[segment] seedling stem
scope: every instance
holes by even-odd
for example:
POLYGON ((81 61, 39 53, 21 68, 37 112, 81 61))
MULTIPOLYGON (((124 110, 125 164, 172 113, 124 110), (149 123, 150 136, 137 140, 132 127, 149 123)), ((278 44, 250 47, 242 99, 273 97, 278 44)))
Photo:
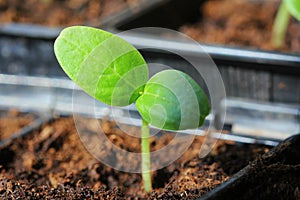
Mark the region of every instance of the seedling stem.
POLYGON ((150 148, 149 138, 150 134, 149 129, 149 124, 143 118, 142 120, 142 127, 141 132, 142 130, 141 141, 141 146, 142 152, 141 150, 142 156, 142 177, 144 185, 144 190, 148 193, 150 193, 152 189, 151 173, 150 148))
POLYGON ((149 137, 150 133, 149 124, 163 130, 180 130, 197 128, 201 126, 204 122, 205 117, 210 113, 210 107, 208 99, 198 84, 186 73, 176 70, 169 69, 158 72, 149 79, 148 76, 148 67, 145 60, 136 48, 121 38, 116 36, 111 33, 95 28, 82 26, 75 26, 64 29, 56 40, 54 46, 55 54, 60 64, 68 76, 76 83, 83 88, 84 91, 101 102, 113 106, 127 106, 135 102, 138 111, 142 117, 141 140, 141 166, 142 178, 144 185, 144 190, 149 194, 152 189, 151 172, 150 149, 149 137))
POLYGON ((281 3, 279 7, 279 9, 275 18, 274 24, 273 27, 272 44, 275 48, 279 48, 283 46, 284 45, 285 37, 287 31, 288 23, 289 25, 290 16, 289 12, 286 7, 285 3, 281 3))

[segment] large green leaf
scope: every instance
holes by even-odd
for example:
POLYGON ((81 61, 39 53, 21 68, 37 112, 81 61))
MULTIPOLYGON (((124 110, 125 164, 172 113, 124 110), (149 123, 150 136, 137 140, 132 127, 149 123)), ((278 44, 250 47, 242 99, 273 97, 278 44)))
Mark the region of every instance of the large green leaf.
POLYGON ((168 70, 158 73, 147 82, 148 76, 148 69, 145 61, 138 51, 131 45, 122 39, 112 34, 99 29, 81 26, 74 26, 63 30, 55 42, 54 48, 56 57, 67 75, 85 91, 98 100, 110 105, 117 106, 125 106, 130 104, 135 101, 139 112, 146 121, 159 128, 171 130, 178 130, 196 128, 203 124, 205 118, 209 113, 210 109, 208 99, 195 81, 185 73, 175 70, 168 70))
POLYGON ((184 73, 176 70, 165 70, 154 75, 147 83, 141 96, 137 99, 136 104, 138 110, 143 118, 149 123, 156 127, 167 130, 180 130, 197 128, 203 124, 205 117, 209 114, 210 110, 209 102, 206 96, 199 86, 191 77, 184 73))
POLYGON ((130 44, 124 40, 112 34, 102 30, 94 28, 82 26, 74 26, 64 29, 56 40, 54 46, 55 54, 59 63, 68 76, 87 93, 98 100, 107 104, 115 106, 125 106, 130 104, 135 101, 143 90, 144 85, 148 79, 148 69, 145 61, 139 52, 130 44))
POLYGON ((300 21, 300 0, 283 0, 286 6, 286 7, 291 15, 293 15, 296 19, 300 21))

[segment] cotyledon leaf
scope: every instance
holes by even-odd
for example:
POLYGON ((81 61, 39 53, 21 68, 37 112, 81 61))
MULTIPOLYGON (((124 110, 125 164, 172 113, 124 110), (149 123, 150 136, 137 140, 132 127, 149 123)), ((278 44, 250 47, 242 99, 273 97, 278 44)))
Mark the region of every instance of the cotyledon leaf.
POLYGON ((197 128, 203 124, 205 117, 209 114, 210 110, 209 102, 205 94, 196 82, 191 77, 184 73, 176 70, 165 70, 156 74, 149 80, 145 86, 143 94, 137 99, 136 104, 138 110, 143 118, 152 125, 165 130, 180 130, 197 128))
POLYGON ((100 101, 113 106, 125 106, 130 104, 135 101, 143 90, 144 86, 148 79, 148 69, 145 61, 136 48, 124 40, 108 32, 96 28, 81 26, 74 26, 64 29, 56 40, 54 46, 55 54, 59 63, 67 75, 88 94, 100 101))
POLYGON ((297 20, 300 20, 300 0, 283 0, 283 3, 285 3, 285 5, 290 14, 294 16, 297 20))

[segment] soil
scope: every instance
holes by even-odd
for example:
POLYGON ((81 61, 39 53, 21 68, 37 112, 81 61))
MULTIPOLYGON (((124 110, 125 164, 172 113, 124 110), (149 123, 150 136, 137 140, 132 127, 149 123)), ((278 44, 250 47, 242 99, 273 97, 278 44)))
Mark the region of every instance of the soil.
POLYGON ((244 189, 246 185, 254 186, 249 190, 242 189, 244 193, 241 199, 268 199, 266 198, 273 199, 300 199, 300 164, 295 166, 291 165, 287 165, 279 163, 269 165, 265 165, 260 163, 261 164, 256 164, 251 173, 251 177, 243 184, 244 189), (264 184, 257 184, 258 180, 264 180, 264 184))
POLYGON ((220 190, 208 199, 231 199, 234 197, 239 197, 239 199, 293 199, 297 200, 300 199, 300 134, 298 134, 289 139, 270 151, 254 160, 245 168, 238 173, 232 181, 220 190))
POLYGON ((291 18, 285 40, 285 46, 279 49, 274 48, 271 43, 272 27, 277 10, 280 1, 269 1, 265 0, 261 1, 239 0, 209 0, 204 3, 200 9, 202 14, 201 20, 194 24, 187 24, 181 27, 180 30, 194 39, 204 43, 234 46, 246 46, 255 49, 288 51, 291 52, 300 53, 300 23, 293 18, 291 18))
POLYGON ((137 0, 27 0, 25 4, 23 1, 15 0, 0 0, 0 24, 13 22, 26 23, 40 24, 50 26, 66 26, 82 24, 86 24, 95 26, 99 26, 99 20, 100 20, 122 10, 128 7, 133 7, 137 5, 141 1, 137 0))
POLYGON ((21 128, 25 127, 27 125, 34 120, 34 115, 32 114, 26 114, 22 113, 17 110, 14 110, 12 109, 8 111, 0 111, 0 141, 8 138, 13 134, 17 134, 21 128))
MULTIPOLYGON (((24 138, 19 138, 15 142, 0 150, 0 198, 7 199, 27 198, 34 199, 196 199, 225 181, 231 176, 246 165, 258 155, 269 151, 268 147, 255 145, 235 144, 231 142, 219 141, 210 155, 200 160, 198 156, 199 150, 203 141, 203 137, 196 137, 189 149, 176 161, 168 166, 153 173, 153 190, 150 195, 142 191, 142 183, 140 174, 136 174, 121 172, 102 164, 89 154, 81 142, 74 125, 73 117, 55 119, 53 122, 44 125, 40 129, 28 135, 24 138)), ((139 139, 128 135, 116 128, 116 124, 102 119, 101 123, 106 135, 115 145, 126 150, 136 152, 140 152, 139 139)), ((173 138, 173 134, 162 134, 161 138, 151 139, 151 151, 158 149, 167 144, 173 138)), ((96 125, 86 119, 86 128, 92 131, 96 125)), ((125 162, 135 165, 135 161, 128 158, 125 162)), ((131 131, 139 132, 138 128, 132 127, 131 131)))

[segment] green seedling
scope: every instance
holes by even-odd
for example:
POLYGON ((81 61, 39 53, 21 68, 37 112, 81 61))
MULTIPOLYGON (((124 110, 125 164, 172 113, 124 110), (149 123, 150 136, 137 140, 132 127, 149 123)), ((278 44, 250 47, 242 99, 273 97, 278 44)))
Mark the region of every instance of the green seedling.
POLYGON ((126 106, 135 102, 137 109, 142 117, 141 138, 141 153, 142 161, 141 165, 144 188, 145 192, 150 192, 152 188, 151 177, 150 149, 149 140, 149 124, 164 130, 180 130, 197 128, 203 124, 206 116, 210 113, 210 107, 208 99, 200 87, 189 75, 177 70, 165 70, 156 74, 149 79, 148 76, 148 67, 144 59, 136 48, 124 40, 111 33, 95 28, 80 26, 75 26, 64 29, 56 40, 54 47, 55 54, 59 63, 67 75, 88 94, 100 101, 111 106, 126 106))
POLYGON ((290 19, 291 15, 295 18, 300 21, 300 0, 282 0, 282 1, 278 9, 273 26, 272 35, 272 45, 277 48, 279 48, 283 46, 287 29, 290 19))

